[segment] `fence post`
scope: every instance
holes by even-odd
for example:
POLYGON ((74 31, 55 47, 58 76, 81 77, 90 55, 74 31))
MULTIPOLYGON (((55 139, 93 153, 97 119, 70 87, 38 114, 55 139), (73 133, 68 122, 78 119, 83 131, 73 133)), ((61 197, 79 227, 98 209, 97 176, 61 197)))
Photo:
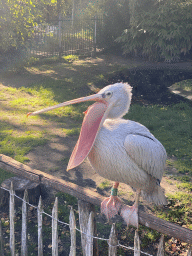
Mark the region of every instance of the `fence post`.
POLYGON ((58 198, 56 197, 54 205, 52 211, 52 256, 58 256, 58 198))
POLYGON ((43 246, 42 231, 42 220, 43 222, 42 215, 43 209, 42 204, 42 200, 40 195, 39 202, 37 210, 38 224, 38 256, 43 256, 43 246))
POLYGON ((89 216, 87 231, 87 237, 86 252, 86 256, 93 256, 93 243, 94 227, 94 222, 93 224, 94 218, 94 214, 92 211, 89 216))
POLYGON ((164 235, 162 234, 159 242, 157 256, 164 256, 164 235))
MULTIPOLYGON (((86 235, 85 235, 87 232, 89 216, 89 215, 92 210, 95 214, 95 210, 94 205, 91 204, 87 202, 80 200, 78 200, 78 204, 79 218, 80 229, 82 233, 81 234, 81 242, 82 246, 83 256, 86 256, 86 247, 87 239, 86 235)), ((94 239, 93 242, 93 254, 94 256, 98 256, 98 246, 97 239, 94 239)), ((94 233, 96 236, 96 222, 94 217, 94 233)))
POLYGON ((116 256, 117 254, 117 248, 118 242, 115 232, 115 223, 113 223, 112 226, 110 235, 109 240, 109 251, 108 255, 111 256, 116 256))
POLYGON ((70 229, 71 241, 70 252, 69 256, 76 256, 76 224, 74 212, 73 208, 71 207, 69 219, 69 225, 70 229))
POLYGON ((0 218, 0 255, 3 256, 4 256, 4 245, 3 238, 2 227, 2 223, 0 218))
POLYGON ((27 256, 28 252, 27 251, 27 207, 28 197, 28 193, 26 189, 24 192, 24 194, 22 206, 22 224, 21 241, 21 256, 27 256))
POLYGON ((134 256, 140 256, 140 242, 139 235, 137 230, 135 230, 134 243, 134 256))
POLYGON ((13 184, 11 181, 10 194, 10 199, 9 210, 10 226, 10 246, 11 256, 15 256, 15 242, 14 225, 14 219, 15 215, 14 213, 15 197, 14 199, 15 193, 13 189, 13 184))

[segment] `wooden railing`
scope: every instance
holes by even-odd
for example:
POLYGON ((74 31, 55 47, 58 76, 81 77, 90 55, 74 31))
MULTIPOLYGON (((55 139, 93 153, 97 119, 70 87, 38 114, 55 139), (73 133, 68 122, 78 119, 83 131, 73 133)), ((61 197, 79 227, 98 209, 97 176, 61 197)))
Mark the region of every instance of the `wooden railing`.
MULTIPOLYGON (((94 251, 94 242, 98 239, 102 239, 102 238, 95 237, 94 230, 94 205, 99 205, 104 198, 104 197, 95 192, 91 191, 88 189, 82 188, 74 184, 55 177, 46 173, 31 168, 11 158, 4 155, 0 155, 0 168, 8 171, 37 183, 41 183, 50 186, 56 190, 69 194, 78 198, 80 229, 79 231, 76 227, 73 210, 71 208, 69 223, 62 223, 70 226, 71 238, 70 256, 76 254, 76 230, 81 232, 81 240, 83 252, 83 255, 98 255, 98 252, 94 251)), ((139 209, 139 223, 147 227, 149 227, 162 233, 178 239, 191 245, 192 245, 192 230, 187 229, 175 224, 166 221, 149 214, 139 209)), ((109 255, 116 255, 118 245, 119 246, 125 248, 134 250, 134 255, 141 255, 139 237, 137 231, 135 233, 135 239, 134 248, 127 247, 118 243, 115 233, 115 225, 113 223, 109 239, 103 239, 108 241, 109 247, 109 255)), ((14 192, 12 187, 10 191, 10 226, 10 247, 13 252, 14 250, 14 228, 13 215, 11 212, 14 212, 14 192)), ((42 241, 42 214, 47 214, 41 210, 41 197, 37 208, 38 214, 38 247, 39 255, 41 255, 42 241)), ((53 241, 57 241, 57 227, 58 223, 57 212, 57 199, 56 199, 52 213, 52 228, 53 226, 52 235, 53 241)), ((24 226, 22 229, 22 244, 26 244, 26 228, 24 224, 27 218, 23 217, 24 226)), ((163 234, 159 244, 158 255, 163 255, 163 234)), ((26 193, 23 199, 23 211, 22 216, 25 216, 27 199, 26 193)), ((53 255, 58 255, 58 244, 52 246, 53 250, 52 251, 53 255)), ((191 248, 188 250, 188 256, 192 256, 191 248)), ((23 251, 23 255, 28 255, 24 253, 26 249, 22 249, 23 251)), ((143 254, 150 255, 147 252, 143 254)), ((61 221, 58 222, 62 224, 61 221)))

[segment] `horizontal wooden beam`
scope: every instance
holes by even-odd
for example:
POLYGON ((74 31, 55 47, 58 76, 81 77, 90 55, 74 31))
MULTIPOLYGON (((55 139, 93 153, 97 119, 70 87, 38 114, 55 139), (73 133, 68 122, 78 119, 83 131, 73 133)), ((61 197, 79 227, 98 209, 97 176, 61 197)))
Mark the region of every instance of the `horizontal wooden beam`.
MULTIPOLYGON (((21 176, 25 178, 35 182, 44 184, 49 186, 58 191, 64 192, 69 194, 77 198, 88 202, 94 205, 100 205, 104 197, 95 192, 85 188, 83 188, 75 184, 53 176, 38 170, 33 169, 28 166, 21 163, 7 156, 0 154, 0 168, 13 173, 18 176, 21 176)), ((192 230, 187 229, 175 224, 156 217, 143 211, 139 209, 139 223, 145 226, 153 229, 158 231, 162 233, 178 239, 187 243, 192 244, 192 230)))

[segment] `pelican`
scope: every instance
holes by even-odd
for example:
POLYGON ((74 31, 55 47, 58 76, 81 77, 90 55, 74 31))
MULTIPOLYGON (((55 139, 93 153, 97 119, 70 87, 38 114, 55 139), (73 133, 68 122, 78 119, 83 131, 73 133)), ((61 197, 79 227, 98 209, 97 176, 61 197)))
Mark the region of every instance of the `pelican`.
POLYGON ((122 118, 128 111, 131 103, 132 93, 132 87, 126 83, 117 83, 106 86, 96 94, 69 101, 28 114, 29 115, 36 115, 57 108, 77 103, 88 101, 96 101, 86 110, 80 133, 79 138, 73 151, 68 164, 67 171, 78 166, 88 157, 93 169, 101 176, 114 182, 110 197, 105 199, 101 204, 101 212, 105 214, 108 219, 113 217, 119 213, 124 219, 128 225, 133 225, 138 227, 138 204, 140 195, 149 202, 152 202, 158 205, 167 203, 164 191, 160 185, 164 170, 167 156, 163 146, 150 132, 146 127, 139 123, 131 120, 126 120, 122 118), (136 191, 135 204, 131 207, 125 206, 117 196, 118 187, 120 182, 130 185, 136 191))

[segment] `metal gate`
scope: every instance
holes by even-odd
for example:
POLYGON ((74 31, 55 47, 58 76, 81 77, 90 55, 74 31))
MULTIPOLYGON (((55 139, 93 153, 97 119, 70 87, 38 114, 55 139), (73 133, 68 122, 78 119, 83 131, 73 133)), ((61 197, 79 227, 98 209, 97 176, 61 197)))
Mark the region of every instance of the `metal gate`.
POLYGON ((39 24, 34 28, 34 32, 32 37, 30 41, 30 54, 34 56, 45 57, 53 56, 72 55, 76 54, 81 55, 86 55, 91 56, 96 53, 96 48, 98 29, 98 25, 100 26, 102 22, 102 19, 94 18, 95 19, 79 20, 71 20, 73 19, 60 20, 57 25, 39 24))

